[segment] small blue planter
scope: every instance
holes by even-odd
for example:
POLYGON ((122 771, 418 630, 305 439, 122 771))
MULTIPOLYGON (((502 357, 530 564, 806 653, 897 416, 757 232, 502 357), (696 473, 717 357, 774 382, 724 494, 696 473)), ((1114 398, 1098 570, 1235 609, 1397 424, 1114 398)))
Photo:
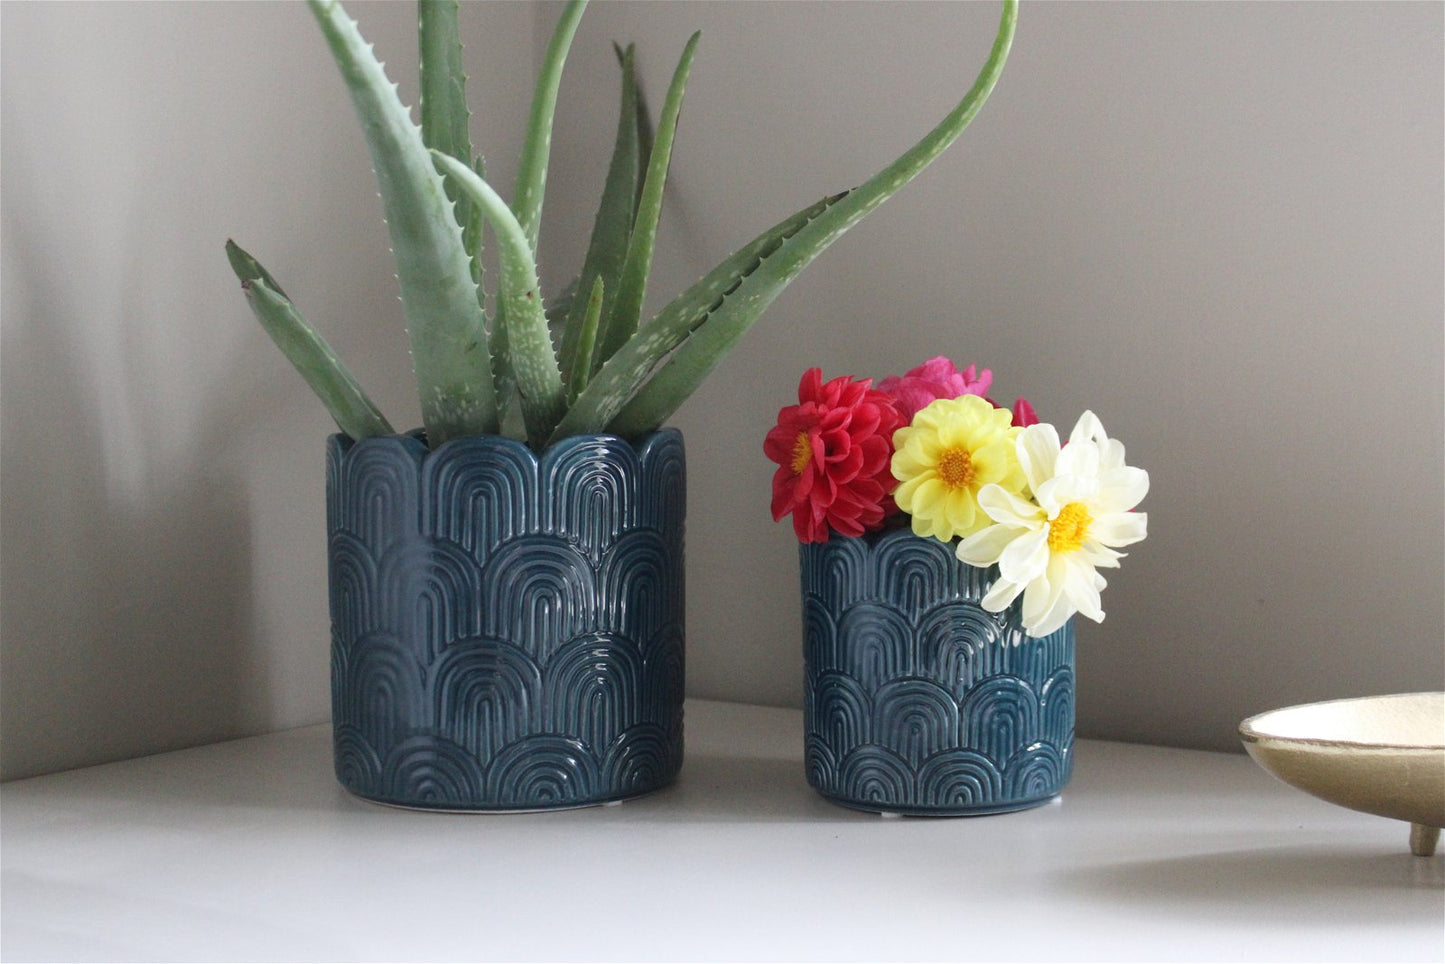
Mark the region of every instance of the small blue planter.
POLYGON ((1022 633, 1017 610, 993 615, 978 605, 997 572, 968 566, 957 559, 951 545, 901 529, 848 538, 835 535, 826 543, 800 546, 804 614, 806 771, 810 785, 832 801, 862 810, 924 815, 989 814, 1041 805, 1061 791, 1071 775, 1074 722, 1074 622, 1047 637, 1033 640, 1022 633))
POLYGON ((358 796, 399 806, 447 810, 525 810, 569 808, 616 800, 652 791, 672 781, 681 767, 683 747, 683 526, 685 510, 684 452, 680 432, 665 429, 633 443, 608 435, 568 438, 538 456, 518 441, 490 436, 457 439, 431 452, 415 434, 354 441, 338 434, 327 441, 327 487, 335 766, 339 782, 358 796))

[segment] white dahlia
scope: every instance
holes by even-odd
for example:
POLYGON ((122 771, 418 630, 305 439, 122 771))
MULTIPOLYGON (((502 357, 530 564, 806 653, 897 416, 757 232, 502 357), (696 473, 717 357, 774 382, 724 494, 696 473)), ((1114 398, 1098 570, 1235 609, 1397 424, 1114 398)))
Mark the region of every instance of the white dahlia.
POLYGON ((1098 622, 1104 618, 1099 595, 1107 583, 1097 569, 1117 567, 1124 554, 1116 550, 1146 538, 1147 514, 1132 511, 1146 495, 1150 483, 1146 471, 1126 465, 1123 444, 1108 437, 1096 415, 1086 410, 1074 428, 1065 447, 1052 424, 1038 424, 1023 429, 1015 443, 1032 502, 994 485, 983 486, 977 494, 978 505, 994 523, 961 541, 956 555, 967 564, 983 567, 997 563, 1001 575, 981 602, 985 610, 1001 612, 1023 594, 1022 623, 1029 636, 1041 637, 1056 631, 1076 612, 1098 622))

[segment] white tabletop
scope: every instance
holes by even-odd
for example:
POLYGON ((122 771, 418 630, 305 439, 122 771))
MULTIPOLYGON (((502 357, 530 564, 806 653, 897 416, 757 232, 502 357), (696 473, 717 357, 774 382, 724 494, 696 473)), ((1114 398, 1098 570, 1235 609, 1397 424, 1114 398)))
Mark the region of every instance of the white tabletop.
POLYGON ((1074 779, 1060 802, 1027 812, 980 818, 884 818, 829 805, 805 785, 799 712, 690 700, 687 709, 687 759, 679 782, 657 794, 612 807, 531 815, 444 815, 387 809, 350 798, 332 778, 329 727, 315 727, 6 784, 0 791, 0 955, 6 960, 751 960, 1445 960, 1445 858, 1410 856, 1407 825, 1332 807, 1279 784, 1243 756, 1088 741, 1078 743, 1074 779))

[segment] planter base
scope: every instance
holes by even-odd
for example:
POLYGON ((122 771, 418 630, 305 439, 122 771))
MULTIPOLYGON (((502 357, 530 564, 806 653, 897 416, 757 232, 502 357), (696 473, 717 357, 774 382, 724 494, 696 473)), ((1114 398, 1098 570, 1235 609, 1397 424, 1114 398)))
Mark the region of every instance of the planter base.
POLYGON ((521 807, 456 806, 452 805, 429 806, 368 797, 344 787, 349 796, 366 804, 389 809, 429 813, 468 815, 477 814, 516 815, 573 810, 582 810, 603 807, 611 807, 652 795, 672 785, 676 780, 626 796, 585 802, 521 807))
POLYGON ((1059 793, 1034 799, 974 807, 942 808, 883 806, 875 806, 849 799, 837 797, 819 791, 819 796, 831 803, 850 809, 886 817, 898 816, 911 817, 959 817, 996 815, 1038 808, 1060 799, 1059 793))

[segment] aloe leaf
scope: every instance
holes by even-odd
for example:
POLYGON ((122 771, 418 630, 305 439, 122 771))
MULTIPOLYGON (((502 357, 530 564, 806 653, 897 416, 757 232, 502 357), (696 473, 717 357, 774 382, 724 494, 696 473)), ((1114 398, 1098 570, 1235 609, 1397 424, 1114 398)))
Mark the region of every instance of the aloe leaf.
MULTIPOLYGON (((499 430, 504 433, 515 383, 507 358, 507 331, 499 310, 490 323, 488 341, 499 430)), ((474 280, 477 284, 478 301, 486 320, 487 293, 483 255, 485 222, 479 208, 468 200, 472 219, 475 223, 475 236, 468 242, 466 227, 463 232, 464 241, 468 246, 474 280)), ((484 157, 476 156, 471 169, 481 178, 486 178, 484 157)))
POLYGON ((639 205, 655 138, 653 125, 645 94, 639 81, 637 96, 638 163, 637 187, 639 205))
POLYGON ((687 81, 700 35, 699 31, 689 38, 674 74, 664 104, 629 242, 625 261, 605 326, 599 334, 599 352, 602 359, 608 358, 637 330, 644 301, 673 143, 687 81))
MULTIPOLYGON (((636 92, 636 125, 638 149, 636 178, 638 197, 634 207, 639 203, 654 139, 654 130, 644 91, 639 80, 636 92)), ((614 49, 620 65, 626 53, 633 48, 630 44, 626 51, 614 41, 614 49)), ((634 77, 638 74, 634 64, 634 77)))
POLYGON ((569 435, 600 432, 605 429, 656 365, 729 299, 751 275, 788 240, 845 196, 838 195, 822 200, 793 215, 759 235, 678 296, 604 363, 575 401, 553 435, 552 442, 569 435))
POLYGON ((605 286, 603 277, 596 276, 586 305, 584 317, 580 327, 580 336, 576 358, 570 373, 569 384, 569 398, 574 399, 584 389, 590 377, 592 360, 604 297, 605 286))
POLYGON ((466 250, 442 182, 418 129, 355 23, 335 0, 308 0, 350 91, 364 132, 382 196, 407 322, 423 420, 432 448, 458 436, 496 433, 498 423, 484 318, 466 250))
MULTIPOLYGON (((633 48, 629 47, 623 56, 621 105, 613 153, 587 251, 578 281, 578 291, 591 291, 595 280, 602 279, 608 292, 615 290, 626 259, 633 221, 636 196, 637 166, 636 86, 633 64, 633 48)), ((561 367, 566 373, 573 370, 585 316, 590 307, 587 301, 575 297, 568 315, 559 353, 561 367)), ((592 375, 590 367, 584 377, 592 375)))
POLYGON ((433 151, 434 160, 480 208, 496 234, 499 265, 498 316, 506 333, 506 359, 516 382, 529 441, 535 446, 543 444, 566 411, 566 394, 549 335, 533 253, 519 221, 494 189, 461 161, 433 151))
MULTIPOLYGON (((465 93, 466 77, 462 62, 462 51, 457 22, 458 0, 418 0, 418 31, 420 74, 420 110, 422 137, 425 146, 456 157, 471 157, 468 110, 465 93)), ((480 246, 482 227, 480 215, 468 199, 448 187, 448 196, 456 203, 455 216, 463 231, 463 244, 472 259, 473 280, 481 282, 480 246)))
POLYGON ((263 280, 272 291, 284 298, 289 298, 281 287, 263 266, 250 255, 229 239, 225 246, 227 257, 238 278, 244 283, 253 280, 263 280))
POLYGON ((555 28, 547 50, 534 93, 526 138, 520 164, 514 202, 516 216, 535 256, 545 189, 554 114, 563 67, 572 41, 588 0, 570 0, 555 28))
POLYGON ((226 251, 253 312, 269 336, 325 405, 341 430, 355 440, 394 433, 392 427, 326 341, 306 322, 265 269, 232 241, 227 241, 226 251))
POLYGON ((549 298, 545 306, 545 314, 550 330, 553 334, 555 340, 560 342, 562 328, 565 324, 572 310, 580 284, 580 277, 574 277, 559 293, 549 298))
POLYGON ((982 107, 1002 72, 1015 31, 1018 0, 1005 0, 1001 21, 990 55, 975 81, 959 104, 914 146, 797 233, 741 284, 736 292, 666 361, 608 425, 608 430, 628 437, 651 431, 663 423, 684 402, 781 291, 832 242, 919 173, 961 134, 982 107))
POLYGON ((458 0, 418 0, 418 34, 421 90, 420 111, 423 138, 428 147, 459 157, 471 157, 469 122, 470 113, 465 102, 465 75, 462 63, 462 49, 457 24, 458 0))

